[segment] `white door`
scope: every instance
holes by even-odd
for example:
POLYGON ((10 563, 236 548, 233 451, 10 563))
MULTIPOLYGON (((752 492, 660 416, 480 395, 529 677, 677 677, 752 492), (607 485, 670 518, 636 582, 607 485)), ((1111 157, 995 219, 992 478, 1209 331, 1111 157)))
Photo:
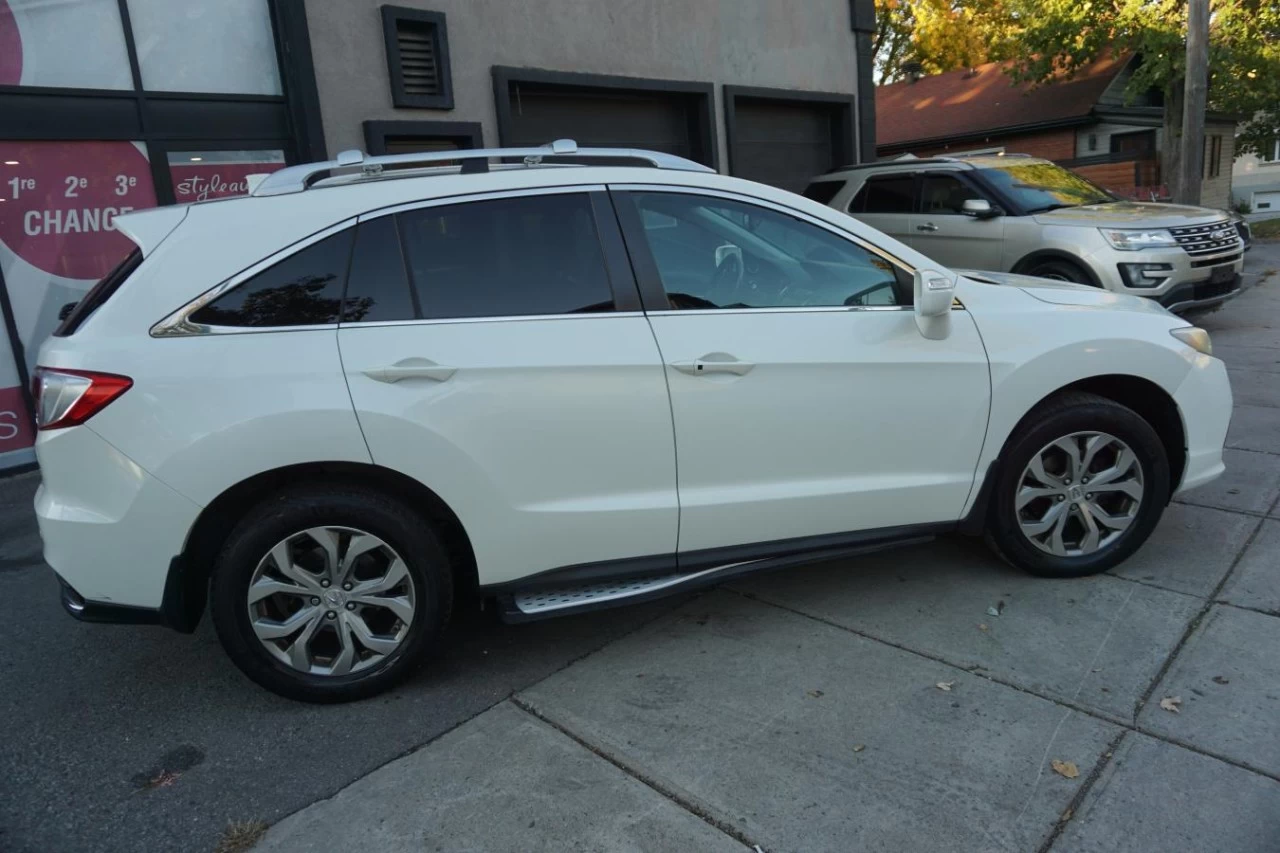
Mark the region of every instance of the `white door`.
POLYGON ((605 259, 592 196, 604 201, 613 238, 604 245, 623 249, 604 191, 529 194, 429 205, 360 222, 339 344, 353 402, 375 463, 416 478, 436 492, 457 514, 473 545, 482 585, 500 583, 550 569, 619 558, 674 554, 678 518, 672 425, 663 367, 649 326, 640 310, 629 271, 605 259))
POLYGON ((963 213, 962 206, 966 199, 987 199, 981 192, 956 175, 938 172, 922 174, 920 185, 921 202, 919 212, 912 217, 913 247, 941 265, 953 268, 998 271, 1004 270, 1003 253, 1005 225, 1003 216, 981 219, 963 213))
POLYGON ((895 262, 816 220, 721 195, 638 191, 616 192, 635 269, 649 300, 660 289, 671 308, 648 313, 666 365, 676 432, 680 504, 680 552, 959 519, 971 487, 985 431, 989 400, 988 363, 974 324, 965 311, 956 309, 949 338, 932 342, 919 335, 911 308, 909 278, 895 262))

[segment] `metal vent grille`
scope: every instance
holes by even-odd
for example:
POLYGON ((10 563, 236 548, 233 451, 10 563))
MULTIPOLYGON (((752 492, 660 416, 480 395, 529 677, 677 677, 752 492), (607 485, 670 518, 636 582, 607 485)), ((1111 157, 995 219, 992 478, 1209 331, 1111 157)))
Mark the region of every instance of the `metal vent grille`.
POLYGON ((1226 220, 1205 225, 1183 227, 1170 229, 1178 244, 1191 255, 1207 255, 1239 250, 1242 245, 1239 232, 1226 220))
POLYGON ((396 34, 404 91, 407 95, 430 96, 439 95, 443 89, 438 60, 438 37, 436 24, 428 22, 401 19, 396 21, 396 34))

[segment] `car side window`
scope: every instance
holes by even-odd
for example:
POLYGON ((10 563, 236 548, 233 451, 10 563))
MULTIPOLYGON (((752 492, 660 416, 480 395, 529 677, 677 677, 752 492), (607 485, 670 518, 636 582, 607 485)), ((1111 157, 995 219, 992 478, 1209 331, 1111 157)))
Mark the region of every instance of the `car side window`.
POLYGON ((643 233, 671 308, 687 310, 763 308, 896 306, 910 303, 910 290, 903 275, 894 264, 849 239, 798 218, 777 211, 718 197, 661 192, 632 192, 630 196, 638 210, 643 233))
POLYGON ((348 228, 304 248, 248 279, 192 314, 190 320, 200 324, 237 327, 283 327, 337 323, 340 314, 343 291, 355 228, 348 228))
POLYGON ((614 301, 590 200, 586 192, 515 197, 422 208, 399 214, 400 235, 418 317, 439 319, 605 312, 614 310, 614 301))
POLYGON ((414 294, 409 285, 395 215, 386 215, 362 222, 358 226, 344 301, 342 323, 389 321, 418 319, 419 314, 414 304, 414 294))
POLYGON ((854 213, 913 213, 914 175, 892 175, 868 178, 866 182, 851 201, 847 212, 854 213))
POLYGON ((982 194, 954 175, 935 173, 924 175, 922 185, 922 209, 924 213, 939 215, 963 214, 963 203, 967 200, 985 198, 982 194))

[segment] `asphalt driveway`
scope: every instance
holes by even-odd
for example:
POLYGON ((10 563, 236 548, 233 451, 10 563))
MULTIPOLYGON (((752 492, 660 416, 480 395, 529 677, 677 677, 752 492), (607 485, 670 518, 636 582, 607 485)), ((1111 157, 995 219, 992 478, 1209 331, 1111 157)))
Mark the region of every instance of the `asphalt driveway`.
POLYGON ((191 638, 156 629, 82 625, 60 613, 54 580, 42 563, 29 507, 36 474, 0 481, 0 690, 0 850, 213 850, 230 821, 275 823, 259 846, 272 850, 704 850, 761 850, 1277 851, 1280 841, 1280 279, 1280 248, 1271 243, 1249 253, 1253 289, 1218 311, 1199 318, 1230 368, 1237 399, 1224 478, 1172 505, 1150 543, 1120 570, 1096 578, 1053 582, 1029 578, 998 563, 976 542, 951 540, 742 581, 697 597, 526 626, 505 627, 480 614, 455 627, 449 651, 410 683, 378 699, 340 707, 305 706, 277 698, 248 683, 223 656, 207 624, 191 638))

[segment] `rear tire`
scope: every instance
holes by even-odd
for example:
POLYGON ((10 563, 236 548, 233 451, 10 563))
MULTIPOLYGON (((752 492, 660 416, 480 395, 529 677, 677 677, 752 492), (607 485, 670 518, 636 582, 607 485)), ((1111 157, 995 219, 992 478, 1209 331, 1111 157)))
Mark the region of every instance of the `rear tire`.
POLYGON ((410 674, 436 646, 449 617, 452 601, 452 572, 446 552, 428 522, 402 504, 370 488, 314 485, 283 490, 253 508, 230 534, 213 568, 211 596, 212 617, 219 639, 234 663, 253 681, 279 695, 308 702, 341 702, 369 697, 390 688, 410 674))
POLYGON ((1025 274, 1030 276, 1094 286, 1094 282, 1079 264, 1067 260, 1055 259, 1035 263, 1027 269, 1025 274))
POLYGON ((1150 424, 1129 408, 1090 393, 1067 392, 1050 399, 1024 418, 1010 438, 1001 459, 985 537, 996 552, 1013 565, 1034 575, 1059 578, 1079 577, 1107 571, 1133 554, 1147 539, 1158 522, 1170 496, 1170 470, 1163 444, 1150 424))

